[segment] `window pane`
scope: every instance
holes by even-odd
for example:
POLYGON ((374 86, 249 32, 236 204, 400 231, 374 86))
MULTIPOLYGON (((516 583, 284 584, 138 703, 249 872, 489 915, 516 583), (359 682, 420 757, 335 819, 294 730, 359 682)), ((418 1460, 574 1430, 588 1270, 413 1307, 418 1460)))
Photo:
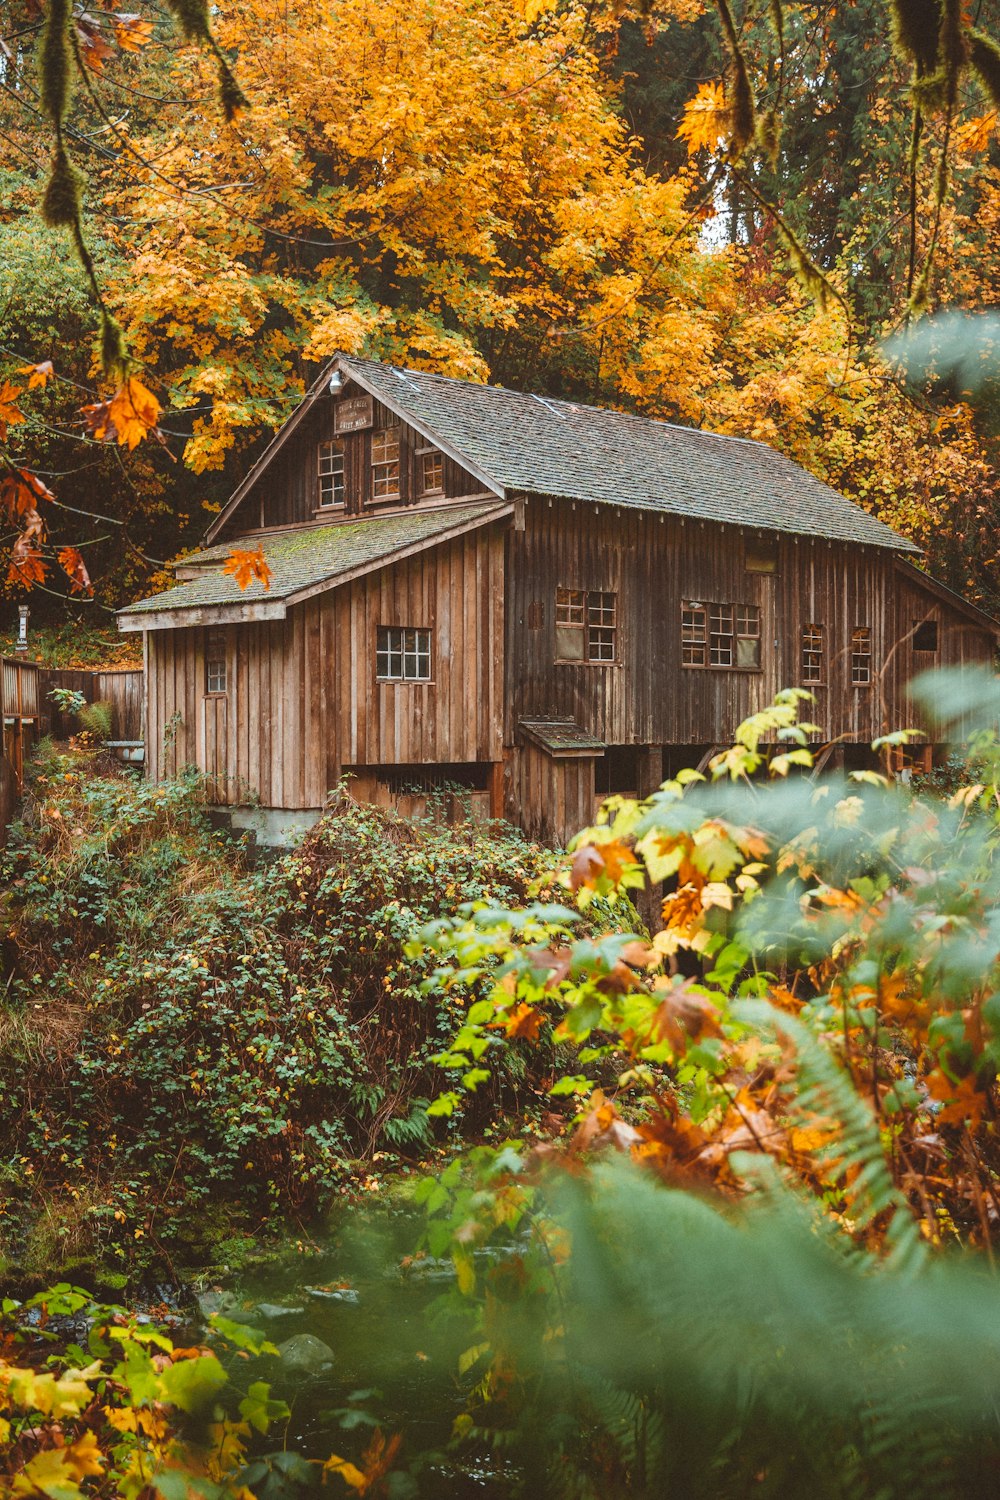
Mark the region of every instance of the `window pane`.
POLYGON ((682 661, 684 665, 701 666, 706 665, 707 649, 707 615, 704 606, 698 603, 683 602, 682 607, 682 661))
POLYGON ((431 677, 431 630, 406 627, 379 627, 377 632, 376 675, 379 680, 414 681, 429 681, 431 677))
POLYGON ((558 587, 556 603, 556 625, 583 626, 584 622, 586 594, 582 591, 558 587))
POLYGON ((323 508, 344 505, 344 446, 338 439, 320 443, 318 449, 318 504, 323 508))
POLYGON ((371 447, 372 479, 372 499, 399 498, 399 483, 400 429, 395 427, 373 431, 371 447))
POLYGON ((443 455, 437 451, 420 455, 420 485, 421 493, 425 494, 443 491, 443 455))
POLYGON ((816 684, 823 682, 823 627, 815 624, 810 624, 803 627, 802 636, 801 679, 804 685, 816 684))
POLYGON ((584 659, 584 631, 579 627, 572 625, 556 625, 556 656, 558 660, 580 661, 584 659))
POLYGON ((216 627, 207 629, 205 639, 205 692, 210 693, 223 693, 227 691, 226 635, 225 629, 216 627))
POLYGON ((858 627, 853 632, 851 642, 851 685, 868 685, 871 680, 871 646, 870 629, 866 627, 858 627))
POLYGON ((760 642, 759 638, 741 636, 737 638, 736 665, 740 668, 748 670, 759 668, 760 664, 760 642))

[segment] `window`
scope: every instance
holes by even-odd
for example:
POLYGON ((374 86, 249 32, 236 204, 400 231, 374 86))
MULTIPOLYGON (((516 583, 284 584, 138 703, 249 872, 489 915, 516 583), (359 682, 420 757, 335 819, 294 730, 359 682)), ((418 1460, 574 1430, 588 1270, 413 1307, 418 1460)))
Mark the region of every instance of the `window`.
POLYGON ((921 622, 914 622, 914 628, 912 640, 914 651, 933 653, 938 651, 938 622, 934 620, 925 620, 921 622))
POLYGON ((681 613, 682 665, 755 670, 760 668, 761 629, 760 608, 755 604, 683 601, 681 613))
POLYGON ((208 694, 226 693, 227 688, 226 632, 224 628, 211 628, 206 631, 205 648, 205 689, 208 694))
POLYGON ((851 643, 851 685, 868 685, 871 681, 871 633, 869 627, 858 627, 852 632, 851 643))
POLYGON ((776 573, 778 560, 777 545, 774 541, 759 539, 748 539, 745 548, 745 568, 748 573, 772 574, 776 573))
POLYGON ((690 666, 705 666, 707 662, 707 612, 705 606, 697 603, 686 603, 682 604, 682 664, 690 666))
POLYGON ((387 681, 429 681, 431 677, 431 630, 405 627, 390 627, 380 626, 377 633, 377 679, 387 681))
POLYGON ((438 449, 430 449, 418 450, 417 454, 419 495, 442 494, 444 487, 443 455, 438 449))
POLYGON ((342 507, 345 501, 344 454, 343 443, 338 440, 322 441, 318 447, 318 504, 320 508, 342 507))
POLYGON ((801 641, 801 680, 804 686, 822 683, 824 676, 824 647, 823 626, 815 624, 808 624, 803 627, 801 641))
POLYGON ((373 431, 371 446, 372 486, 372 501, 400 498, 400 429, 396 427, 373 431))
POLYGON ((611 592, 558 588, 557 592, 555 620, 556 638, 556 658, 561 661, 614 662, 616 645, 616 595, 611 592))

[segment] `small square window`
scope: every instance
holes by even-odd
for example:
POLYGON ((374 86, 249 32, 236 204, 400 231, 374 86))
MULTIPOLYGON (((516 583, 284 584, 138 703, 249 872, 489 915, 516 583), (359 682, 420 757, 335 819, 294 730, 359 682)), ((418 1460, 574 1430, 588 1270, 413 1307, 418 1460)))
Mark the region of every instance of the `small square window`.
POLYGON ((326 509, 343 507, 345 499, 345 460, 343 443, 339 440, 322 441, 318 447, 318 507, 326 509))
POLYGON ((205 640, 205 690, 207 694, 221 694, 227 692, 227 649, 226 632, 224 628, 216 627, 207 629, 205 640))
POLYGON ((556 658, 563 661, 614 662, 616 658, 616 594, 605 591, 589 591, 559 588, 556 597, 556 658))
POLYGON ((939 629, 937 620, 925 620, 921 622, 914 622, 914 628, 912 640, 914 651, 933 653, 938 651, 939 643, 939 629))
POLYGON ((399 426, 373 431, 371 443, 372 501, 382 501, 400 498, 400 431, 399 426))
POLYGON ((384 681, 431 681, 431 631, 427 629, 404 627, 382 627, 377 631, 376 670, 377 679, 384 681))

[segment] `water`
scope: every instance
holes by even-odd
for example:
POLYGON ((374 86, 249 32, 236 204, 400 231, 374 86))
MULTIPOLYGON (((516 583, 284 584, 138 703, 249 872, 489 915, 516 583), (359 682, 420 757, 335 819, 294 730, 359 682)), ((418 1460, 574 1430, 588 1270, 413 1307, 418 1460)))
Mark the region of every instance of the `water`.
POLYGON ((208 1290, 200 1299, 202 1309, 260 1328, 287 1353, 283 1360, 226 1360, 237 1384, 264 1377, 292 1410, 286 1438, 281 1423, 270 1436, 310 1458, 327 1458, 333 1452, 357 1463, 373 1429, 362 1424, 343 1428, 344 1411, 352 1406, 376 1417, 385 1435, 403 1434, 396 1465, 413 1468, 420 1495, 441 1500, 498 1500, 509 1495, 514 1474, 500 1455, 468 1449, 445 1453, 455 1417, 463 1410, 464 1389, 476 1376, 458 1377, 458 1360, 463 1351, 478 1340, 470 1319, 447 1312, 442 1294, 454 1283, 451 1263, 411 1258, 419 1227, 410 1216, 375 1212, 343 1215, 318 1247, 292 1246, 229 1285, 208 1290), (321 1367, 323 1351, 313 1340, 327 1346, 329 1363, 321 1367))

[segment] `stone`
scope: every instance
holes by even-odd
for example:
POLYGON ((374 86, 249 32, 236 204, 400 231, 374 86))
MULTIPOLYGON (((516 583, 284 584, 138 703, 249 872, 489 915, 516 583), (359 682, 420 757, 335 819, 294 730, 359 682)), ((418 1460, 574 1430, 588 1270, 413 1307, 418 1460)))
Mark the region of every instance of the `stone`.
POLYGON ((302 1315, 305 1311, 303 1307, 288 1306, 266 1303, 260 1303, 252 1310, 252 1314, 256 1314, 267 1320, 273 1320, 302 1315))
POLYGON ((319 1375, 334 1364, 334 1352, 328 1345, 311 1333, 302 1333, 293 1336, 278 1346, 284 1370, 289 1373, 311 1376, 319 1375))

